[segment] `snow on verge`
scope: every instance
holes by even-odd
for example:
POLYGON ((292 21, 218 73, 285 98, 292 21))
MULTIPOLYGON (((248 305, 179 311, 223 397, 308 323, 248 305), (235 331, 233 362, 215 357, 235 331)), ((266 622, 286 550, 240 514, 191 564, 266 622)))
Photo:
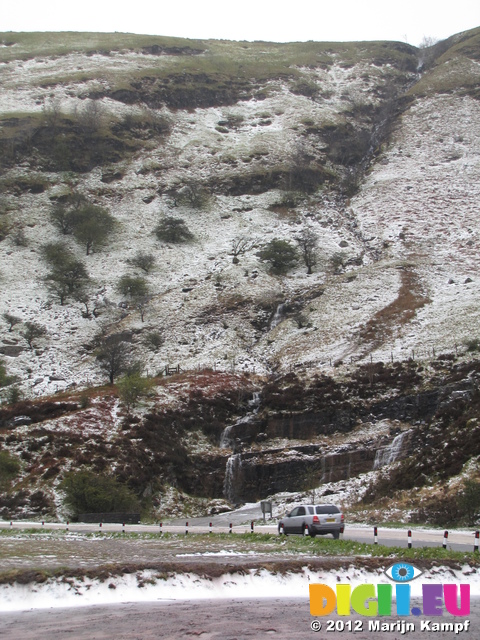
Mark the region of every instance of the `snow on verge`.
MULTIPOLYGON (((308 583, 324 583, 334 588, 337 583, 350 583, 354 589, 359 584, 389 582, 381 570, 370 572, 350 567, 332 571, 312 571, 305 566, 300 573, 273 574, 264 569, 225 575, 218 578, 209 579, 192 574, 179 574, 163 579, 155 572, 150 570, 114 577, 107 581, 70 579, 66 581, 59 579, 50 580, 42 584, 20 585, 0 585, 0 611, 9 612, 22 610, 135 602, 188 600, 195 599, 230 598, 292 597, 309 598, 308 583)), ((424 573, 420 579, 411 583, 412 597, 421 597, 421 584, 429 582, 448 584, 470 583, 471 597, 480 595, 480 575, 471 571, 466 565, 463 569, 455 571, 444 566, 424 573)))

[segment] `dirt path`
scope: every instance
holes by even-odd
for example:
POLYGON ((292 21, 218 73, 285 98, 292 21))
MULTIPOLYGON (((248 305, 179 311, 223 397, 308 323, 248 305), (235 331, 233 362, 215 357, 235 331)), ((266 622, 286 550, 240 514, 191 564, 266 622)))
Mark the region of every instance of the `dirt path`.
MULTIPOLYGON (((67 609, 36 610, 2 615, 0 619, 0 639, 5 640, 36 640, 40 638, 79 640, 178 640, 191 638, 231 640, 241 640, 251 638, 274 638, 278 640, 326 640, 330 638, 358 640, 399 640, 404 637, 410 640, 451 640, 457 638, 476 640, 480 635, 480 602, 472 602, 472 613, 469 617, 471 628, 456 635, 453 631, 435 632, 420 629, 421 618, 403 618, 408 622, 414 622, 416 630, 403 634, 399 631, 370 631, 367 618, 353 618, 362 629, 355 632, 347 630, 327 632, 327 619, 320 619, 323 628, 318 632, 312 631, 311 624, 315 619, 309 613, 308 599, 263 599, 247 600, 211 600, 125 604, 67 609)), ((445 617, 439 621, 464 623, 464 618, 445 617)), ((338 620, 337 616, 331 615, 328 620, 338 620)), ((399 618, 387 618, 391 623, 399 618)), ((344 623, 351 618, 343 618, 344 623)), ((378 618, 383 622, 387 619, 378 618)))

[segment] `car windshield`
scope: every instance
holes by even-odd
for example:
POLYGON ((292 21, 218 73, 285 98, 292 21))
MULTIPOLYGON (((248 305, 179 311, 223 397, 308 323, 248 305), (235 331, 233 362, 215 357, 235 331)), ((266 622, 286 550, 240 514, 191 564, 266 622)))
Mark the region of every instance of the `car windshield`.
POLYGON ((321 505, 315 507, 316 514, 324 514, 337 513, 341 512, 337 509, 339 508, 333 505, 321 505))

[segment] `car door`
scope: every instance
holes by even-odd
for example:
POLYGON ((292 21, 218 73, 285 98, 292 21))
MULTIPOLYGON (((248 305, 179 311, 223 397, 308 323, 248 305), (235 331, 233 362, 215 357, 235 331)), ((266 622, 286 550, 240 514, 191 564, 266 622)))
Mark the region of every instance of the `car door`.
POLYGON ((287 533, 295 533, 295 519, 298 514, 298 507, 295 507, 290 513, 286 514, 285 518, 283 519, 284 527, 284 532, 287 533))
POLYGON ((306 512, 305 507, 301 506, 293 509, 290 514, 290 518, 288 518, 288 522, 289 532, 294 533, 303 533, 303 525, 305 518, 306 512))

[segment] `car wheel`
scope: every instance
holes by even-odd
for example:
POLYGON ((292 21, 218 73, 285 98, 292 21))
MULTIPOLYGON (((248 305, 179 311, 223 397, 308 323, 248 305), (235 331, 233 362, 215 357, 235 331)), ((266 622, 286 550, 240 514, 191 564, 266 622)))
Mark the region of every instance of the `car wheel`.
POLYGON ((311 538, 315 538, 316 536, 316 532, 314 532, 310 531, 309 534, 311 538))
POLYGON ((337 531, 332 533, 334 539, 338 540, 340 535, 341 534, 337 531))

